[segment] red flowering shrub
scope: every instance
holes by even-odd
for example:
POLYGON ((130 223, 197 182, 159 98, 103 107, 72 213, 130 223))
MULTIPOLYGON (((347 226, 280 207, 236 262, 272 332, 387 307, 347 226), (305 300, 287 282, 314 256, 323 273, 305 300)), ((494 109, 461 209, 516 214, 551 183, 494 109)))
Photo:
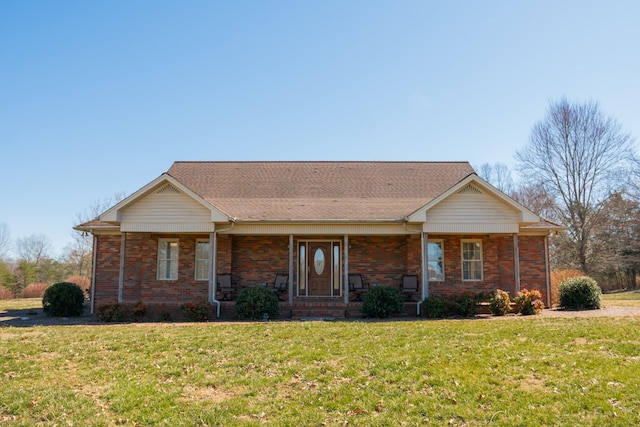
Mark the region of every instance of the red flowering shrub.
POLYGON ((542 301, 542 297, 541 293, 537 290, 533 290, 529 291, 526 289, 521 290, 518 294, 514 300, 515 304, 515 312, 524 315, 530 315, 539 314, 544 307, 544 302, 542 301))

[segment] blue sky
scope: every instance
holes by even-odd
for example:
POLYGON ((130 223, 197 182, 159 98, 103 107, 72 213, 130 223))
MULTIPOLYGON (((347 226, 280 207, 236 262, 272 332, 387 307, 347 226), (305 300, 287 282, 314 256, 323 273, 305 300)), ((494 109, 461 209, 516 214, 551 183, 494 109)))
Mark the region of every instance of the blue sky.
POLYGON ((533 123, 543 118, 549 102, 563 96, 576 101, 598 100, 603 111, 617 119, 636 139, 640 133, 640 3, 635 1, 376 1, 372 0, 246 1, 123 1, 30 1, 0 1, 0 178, 4 184, 0 201, 0 223, 7 223, 13 240, 35 234, 47 234, 58 256, 68 244, 76 216, 90 206, 120 192, 130 194, 159 176, 176 160, 469 160, 474 166, 499 162, 512 166, 514 153, 525 145, 533 123))

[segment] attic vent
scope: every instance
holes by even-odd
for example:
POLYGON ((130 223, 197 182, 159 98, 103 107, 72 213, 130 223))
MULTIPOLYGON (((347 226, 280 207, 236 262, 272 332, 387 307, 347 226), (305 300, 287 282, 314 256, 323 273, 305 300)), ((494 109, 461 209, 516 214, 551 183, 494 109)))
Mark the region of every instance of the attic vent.
POLYGON ((482 194, 482 192, 471 184, 469 184, 458 191, 458 194, 482 194))
POLYGON ((168 184, 163 187, 159 189, 156 193, 159 194, 180 194, 181 192, 176 188, 170 184, 168 184))

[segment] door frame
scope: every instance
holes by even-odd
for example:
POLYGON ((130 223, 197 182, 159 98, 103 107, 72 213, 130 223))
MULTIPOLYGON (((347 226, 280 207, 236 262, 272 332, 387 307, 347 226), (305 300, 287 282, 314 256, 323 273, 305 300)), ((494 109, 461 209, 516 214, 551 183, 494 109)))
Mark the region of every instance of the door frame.
POLYGON ((297 250, 296 263, 297 276, 296 293, 297 297, 314 298, 339 298, 343 296, 343 276, 342 278, 344 256, 343 251, 343 241, 339 239, 334 239, 328 238, 326 239, 301 239, 297 241, 296 246, 297 250), (309 243, 329 243, 331 247, 330 256, 331 259, 326 261, 331 269, 330 280, 330 293, 327 295, 309 295, 309 290, 308 281, 310 260, 309 247, 309 243))

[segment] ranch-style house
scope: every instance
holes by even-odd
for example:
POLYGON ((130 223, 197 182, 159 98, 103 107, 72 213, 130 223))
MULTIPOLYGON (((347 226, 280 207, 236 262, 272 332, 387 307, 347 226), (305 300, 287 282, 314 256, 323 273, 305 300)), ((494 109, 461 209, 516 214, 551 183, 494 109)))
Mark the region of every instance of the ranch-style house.
POLYGON ((91 312, 106 304, 144 302, 153 313, 178 312, 181 303, 207 300, 215 306, 217 316, 234 317, 234 299, 245 286, 266 286, 279 297, 281 316, 294 318, 359 316, 363 296, 373 285, 397 286, 406 296, 405 313, 420 314, 421 303, 428 295, 507 290, 514 296, 521 288, 538 289, 549 306, 549 235, 564 228, 543 219, 479 177, 468 162, 371 162, 363 161, 174 162, 170 169, 95 219, 75 227, 94 235, 91 312))

